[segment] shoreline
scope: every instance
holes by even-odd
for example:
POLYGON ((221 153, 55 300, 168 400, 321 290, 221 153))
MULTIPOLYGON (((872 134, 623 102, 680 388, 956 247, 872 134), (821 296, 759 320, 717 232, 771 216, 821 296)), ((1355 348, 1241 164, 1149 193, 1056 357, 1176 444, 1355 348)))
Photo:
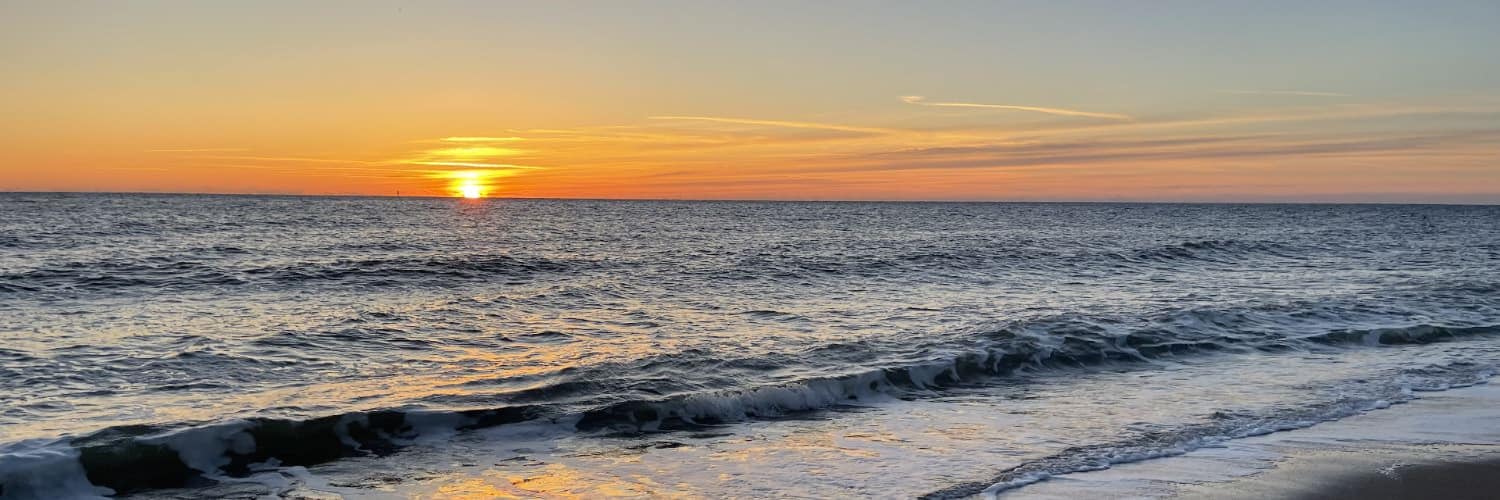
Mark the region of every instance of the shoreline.
POLYGON ((1148 498, 1195 500, 1245 500, 1267 498, 1314 500, 1361 498, 1396 500, 1434 498, 1494 498, 1500 490, 1500 386, 1486 384, 1428 393, 1411 402, 1309 427, 1237 440, 1175 456, 1117 465, 1103 470, 1061 475, 1030 485, 1000 492, 999 499, 1148 498))
POLYGON ((1345 452, 1322 456, 1295 457, 1262 474, 1227 484, 1231 492, 1207 492, 1185 495, 1180 498, 1229 499, 1282 498, 1301 500, 1363 499, 1376 500, 1410 500, 1433 498, 1456 499, 1492 499, 1500 489, 1500 449, 1472 449, 1441 447, 1436 449, 1386 450, 1375 453, 1345 452))

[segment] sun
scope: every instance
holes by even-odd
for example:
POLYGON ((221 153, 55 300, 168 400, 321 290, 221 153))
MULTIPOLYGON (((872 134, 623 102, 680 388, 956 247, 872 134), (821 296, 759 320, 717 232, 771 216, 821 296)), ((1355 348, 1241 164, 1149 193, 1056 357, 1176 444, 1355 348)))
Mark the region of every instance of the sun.
POLYGON ((434 173, 434 177, 448 179, 448 191, 454 196, 466 199, 479 199, 484 198, 496 187, 491 180, 498 176, 491 172, 474 170, 463 170, 434 173))
POLYGON ((458 189, 459 193, 463 198, 470 199, 477 199, 483 196, 482 186, 471 180, 465 180, 459 184, 458 189))

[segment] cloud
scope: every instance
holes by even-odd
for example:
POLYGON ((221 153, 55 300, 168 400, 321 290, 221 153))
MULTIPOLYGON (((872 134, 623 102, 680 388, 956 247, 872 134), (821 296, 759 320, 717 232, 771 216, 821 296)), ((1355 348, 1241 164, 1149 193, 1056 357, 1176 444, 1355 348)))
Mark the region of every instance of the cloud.
POLYGON ((977 155, 990 155, 1012 157, 1030 155, 1041 155, 1063 153, 1075 153, 1102 150, 1151 150, 1168 149, 1181 150, 1185 148, 1273 139, 1280 136, 1272 134, 1240 135, 1134 139, 1126 140, 1064 141, 1046 141, 1036 140, 1025 142, 986 144, 978 145, 918 148, 866 154, 871 158, 939 159, 977 155))
MULTIPOLYGON (((1023 129, 1025 133, 1058 135, 1107 131, 1154 133, 1149 131, 1190 128, 1195 129, 1281 123, 1331 122, 1394 119, 1416 116, 1454 117, 1500 115, 1500 106, 1464 105, 1372 105, 1336 104, 1247 114, 1190 116, 1152 117, 1130 122, 1091 123, 1042 127, 1032 126, 1023 129)), ((1015 132, 1019 130, 1014 127, 999 129, 970 129, 975 134, 988 130, 998 133, 1015 132)))
POLYGON ((144 151, 147 153, 183 153, 206 152, 244 152, 249 151, 249 149, 243 148, 184 148, 180 149, 153 149, 144 151))
POLYGON ((520 137, 497 137, 475 136, 456 136, 452 137, 446 137, 439 140, 445 142, 470 143, 512 142, 524 140, 520 137))
POLYGON ((504 163, 496 163, 498 158, 521 155, 526 151, 490 146, 484 141, 473 141, 451 141, 457 143, 451 147, 421 151, 405 157, 389 160, 381 163, 389 164, 434 167, 494 170, 507 170, 534 169, 539 167, 527 167, 504 163))
POLYGON ((1241 158, 1296 157, 1431 151, 1466 144, 1485 144, 1500 138, 1500 131, 1480 131, 1462 133, 1353 139, 1330 138, 1302 141, 1268 141, 1268 136, 1241 136, 1140 140, 1044 143, 1019 146, 986 146, 933 148, 870 154, 863 157, 869 163, 855 163, 831 168, 836 171, 867 171, 1065 166, 1145 161, 1204 160, 1241 158))
POLYGON ((262 164, 213 161, 215 162, 198 162, 172 167, 174 168, 254 170, 271 172, 282 175, 324 177, 393 178, 409 178, 420 177, 427 171, 414 168, 403 168, 360 166, 342 166, 324 165, 312 166, 289 164, 262 164))
POLYGON ((525 169, 529 170, 544 168, 542 167, 517 165, 509 164, 499 164, 475 162, 459 162, 437 161, 413 161, 405 163, 413 165, 433 166, 456 167, 493 169, 525 169))
POLYGON ((461 161, 466 160, 479 160, 492 157, 503 156, 513 156, 523 152, 519 150, 510 148, 500 148, 488 146, 464 146, 431 150, 426 151, 427 154, 437 157, 452 159, 461 161))
POLYGON ((260 156, 199 156, 190 158, 192 159, 230 160, 239 161, 293 162, 337 163, 352 164, 371 164, 375 162, 357 160, 326 158, 298 157, 260 156))
POLYGON ((1292 90, 1220 90, 1218 93, 1244 95, 1261 95, 1284 96, 1323 97, 1353 97, 1349 94, 1331 92, 1292 90))
POLYGON ((972 108, 1023 111, 1065 116, 1071 116, 1097 118, 1124 121, 1131 121, 1132 117, 1121 114, 1091 112, 1058 108, 997 104, 950 102, 929 102, 922 96, 901 96, 900 99, 905 103, 923 106, 938 107, 949 107, 972 108))
POLYGON ((678 120, 750 125, 804 129, 825 130, 884 135, 902 133, 900 130, 881 128, 852 126, 807 122, 749 119, 700 116, 650 116, 649 119, 656 120, 678 120))

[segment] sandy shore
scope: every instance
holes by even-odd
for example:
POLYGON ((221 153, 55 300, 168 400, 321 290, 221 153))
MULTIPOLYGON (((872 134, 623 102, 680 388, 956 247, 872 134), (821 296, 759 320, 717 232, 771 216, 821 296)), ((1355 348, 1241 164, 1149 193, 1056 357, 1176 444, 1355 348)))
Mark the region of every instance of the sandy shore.
POLYGON ((1003 493, 1001 499, 1166 498, 1190 500, 1313 499, 1500 499, 1500 386, 1483 385, 1426 394, 1417 401, 1307 428, 1228 442, 1220 446, 1200 449, 1180 456, 1119 465, 1102 471, 1065 475, 1003 493))
POLYGON ((1311 454, 1286 458, 1270 470, 1227 483, 1206 483, 1185 488, 1177 498, 1211 500, 1242 500, 1273 498, 1309 500, 1358 499, 1490 499, 1500 497, 1500 450, 1445 447, 1425 447, 1413 449, 1378 449, 1311 454))

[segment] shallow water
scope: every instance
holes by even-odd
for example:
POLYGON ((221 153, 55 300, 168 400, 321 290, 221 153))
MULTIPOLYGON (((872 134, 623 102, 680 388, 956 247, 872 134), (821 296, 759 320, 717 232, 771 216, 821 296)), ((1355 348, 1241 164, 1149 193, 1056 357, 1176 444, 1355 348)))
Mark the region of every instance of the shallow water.
POLYGON ((419 496, 494 483, 521 495, 615 492, 695 496, 950 496, 1271 430, 1338 418, 1412 397, 1409 391, 1482 381, 1500 353, 1500 207, 1410 206, 645 202, 0 194, 0 375, 0 481, 6 495, 159 491, 186 486, 206 496, 225 493, 210 483, 256 478, 255 487, 419 496))

